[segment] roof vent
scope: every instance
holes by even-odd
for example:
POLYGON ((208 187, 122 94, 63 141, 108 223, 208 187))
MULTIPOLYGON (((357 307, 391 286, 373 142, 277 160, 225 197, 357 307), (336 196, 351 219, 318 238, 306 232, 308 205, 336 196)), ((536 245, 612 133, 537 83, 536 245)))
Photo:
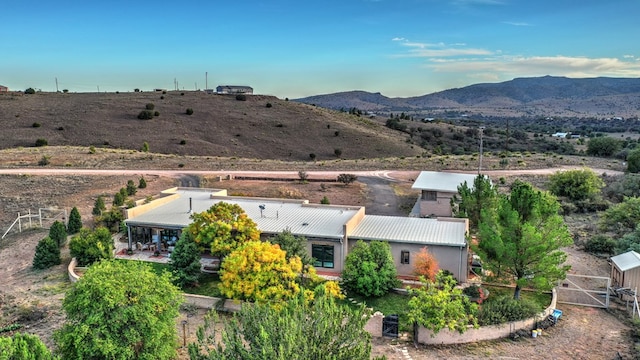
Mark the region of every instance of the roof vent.
POLYGON ((306 226, 310 225, 306 222, 302 223, 302 226, 306 226))

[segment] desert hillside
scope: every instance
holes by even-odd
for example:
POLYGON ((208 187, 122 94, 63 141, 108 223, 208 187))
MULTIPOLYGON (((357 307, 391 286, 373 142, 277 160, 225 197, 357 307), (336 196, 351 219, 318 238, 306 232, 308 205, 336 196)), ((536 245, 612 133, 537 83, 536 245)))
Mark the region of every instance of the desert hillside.
POLYGON ((167 154, 236 157, 293 161, 310 160, 312 153, 317 160, 375 158, 394 156, 416 156, 423 151, 406 143, 406 137, 369 119, 267 96, 247 95, 245 101, 238 101, 234 95, 215 95, 202 92, 178 92, 170 91, 165 94, 158 92, 102 93, 41 93, 31 94, 13 93, 0 95, 0 125, 4 132, 0 140, 0 149, 35 146, 37 140, 41 139, 51 146, 92 146, 96 148, 141 150, 146 141, 150 152, 167 154), (141 120, 137 116, 146 109, 148 103, 152 113, 158 113, 151 120, 141 120), (189 116, 186 109, 192 109, 193 113, 189 116))
POLYGON ((346 109, 355 108, 380 114, 404 112, 416 117, 471 116, 480 117, 507 117, 542 118, 550 117, 605 118, 621 117, 630 118, 640 116, 640 78, 574 78, 547 76, 530 78, 520 78, 498 83, 482 83, 419 96, 404 98, 389 98, 379 93, 370 93, 362 91, 353 91, 313 96, 295 100, 306 103, 333 109, 346 109))

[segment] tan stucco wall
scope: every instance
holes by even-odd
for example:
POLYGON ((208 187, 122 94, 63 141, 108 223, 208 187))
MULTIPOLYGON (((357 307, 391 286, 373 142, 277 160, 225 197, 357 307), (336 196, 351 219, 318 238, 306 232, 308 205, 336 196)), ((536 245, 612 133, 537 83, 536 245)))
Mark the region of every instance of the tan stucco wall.
POLYGON ((312 245, 328 245, 333 246, 334 250, 334 268, 330 268, 316 267, 316 270, 324 272, 334 273, 338 275, 342 272, 344 267, 344 263, 342 259, 344 258, 343 253, 343 248, 342 244, 338 241, 324 240, 308 239, 307 244, 307 253, 312 257, 312 245))
MULTIPOLYGON (((445 269, 453 273, 454 277, 460 282, 466 282, 468 274, 468 251, 467 247, 459 247, 443 246, 427 245, 427 249, 437 260, 440 269, 445 269)), ((394 243, 390 242, 391 250, 395 265, 399 276, 415 276, 414 271, 414 266, 417 255, 425 245, 401 243, 394 243), (401 251, 410 251, 410 260, 409 264, 401 264, 401 251)))
POLYGON ((450 202, 455 193, 437 192, 437 201, 429 201, 420 199, 420 216, 424 217, 429 216, 439 216, 448 217, 452 216, 452 212, 450 202))

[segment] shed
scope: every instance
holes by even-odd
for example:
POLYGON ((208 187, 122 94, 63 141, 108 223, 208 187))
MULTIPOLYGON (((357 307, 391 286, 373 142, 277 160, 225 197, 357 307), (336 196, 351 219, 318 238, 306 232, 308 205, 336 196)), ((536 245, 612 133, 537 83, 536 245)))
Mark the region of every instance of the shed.
POLYGON ((3 92, 8 92, 9 90, 7 86, 0 85, 0 93, 3 92))
POLYGON ((640 287, 640 254, 634 251, 629 251, 625 253, 617 255, 611 258, 611 273, 612 287, 615 289, 625 288, 633 291, 640 287))
POLYGON ((221 85, 216 87, 216 92, 220 94, 253 94, 253 88, 249 86, 227 85, 221 85))

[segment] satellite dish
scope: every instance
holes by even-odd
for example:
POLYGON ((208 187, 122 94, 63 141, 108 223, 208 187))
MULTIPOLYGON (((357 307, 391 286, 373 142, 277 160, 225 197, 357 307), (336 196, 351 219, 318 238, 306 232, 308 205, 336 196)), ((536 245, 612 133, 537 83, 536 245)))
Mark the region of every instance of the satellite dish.
POLYGON ((264 204, 260 204, 262 205, 259 205, 260 210, 265 210, 266 209, 266 205, 264 204))

